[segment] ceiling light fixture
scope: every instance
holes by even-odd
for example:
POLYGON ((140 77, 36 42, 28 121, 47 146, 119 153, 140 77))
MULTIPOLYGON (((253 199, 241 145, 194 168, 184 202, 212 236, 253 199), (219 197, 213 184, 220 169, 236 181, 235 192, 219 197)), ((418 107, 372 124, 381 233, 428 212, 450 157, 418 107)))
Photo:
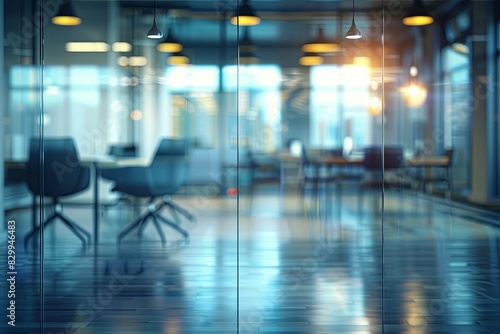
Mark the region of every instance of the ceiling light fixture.
POLYGON ((57 13, 50 21, 54 24, 64 26, 75 26, 81 24, 82 20, 76 13, 71 0, 65 0, 61 5, 57 13))
POLYGON ((132 51, 132 47, 133 48, 131 44, 127 42, 114 42, 112 45, 112 50, 115 52, 128 52, 132 51))
POLYGON ((239 43, 239 49, 241 53, 243 53, 254 52, 257 48, 257 47, 250 38, 249 33, 249 28, 245 29, 243 36, 240 40, 239 43))
POLYGON ((68 52, 108 52, 110 48, 109 44, 108 44, 104 42, 69 42, 65 44, 65 50, 68 52))
POLYGON ((350 39, 359 39, 363 36, 362 35, 360 31, 357 27, 355 23, 355 7, 354 0, 352 2, 352 21, 351 26, 347 32, 345 38, 350 39))
POLYGON ((187 57, 184 53, 180 52, 175 52, 177 53, 174 53, 168 57, 167 58, 167 63, 171 65, 188 65, 190 62, 189 57, 187 57))
POLYGON ((259 57, 252 52, 246 52, 244 53, 240 53, 239 59, 239 63, 242 64, 255 64, 259 63, 259 57))
POLYGON ((179 52, 183 50, 183 46, 174 36, 172 31, 172 27, 170 27, 168 33, 167 37, 161 42, 157 45, 157 50, 160 52, 172 53, 179 52))
POLYGON ((154 0, 153 17, 153 22, 152 26, 147 34, 147 37, 151 39, 158 39, 163 37, 163 35, 161 31, 159 29, 156 22, 156 0, 154 0))
POLYGON ((306 53, 299 59, 299 63, 304 66, 309 66, 322 65, 324 62, 324 58, 320 55, 313 53, 306 53))
POLYGON ((403 19, 403 24, 410 26, 423 26, 431 24, 435 21, 425 6, 422 0, 414 0, 411 8, 408 13, 403 19))
POLYGON ((261 20, 249 3, 249 0, 243 0, 243 2, 237 9, 229 21, 234 25, 245 26, 249 26, 258 25, 261 20))
POLYGON ((323 28, 320 25, 318 28, 318 36, 305 44, 302 45, 302 51, 309 53, 330 53, 337 52, 341 50, 341 46, 325 37, 323 28))

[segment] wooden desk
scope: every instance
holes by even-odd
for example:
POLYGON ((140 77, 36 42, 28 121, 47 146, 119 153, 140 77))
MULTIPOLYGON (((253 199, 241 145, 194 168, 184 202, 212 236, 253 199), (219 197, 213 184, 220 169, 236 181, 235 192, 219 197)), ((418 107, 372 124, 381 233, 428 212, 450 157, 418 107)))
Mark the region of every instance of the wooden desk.
MULTIPOLYGON (((309 159, 311 164, 313 168, 330 167, 345 167, 349 166, 356 167, 363 165, 363 157, 354 157, 352 158, 340 156, 316 156, 309 159)), ((280 169, 280 193, 283 194, 286 180, 286 169, 296 169, 301 167, 302 161, 301 157, 293 156, 287 153, 282 153, 279 155, 280 169)), ((298 182, 298 176, 295 176, 293 179, 298 182)))
POLYGON ((355 157, 357 158, 352 158, 337 156, 324 156, 320 157, 317 157, 310 160, 314 164, 332 166, 359 166, 363 165, 363 158, 355 157))
POLYGON ((415 175, 414 180, 418 182, 417 187, 418 189, 419 183, 423 184, 423 191, 426 192, 426 183, 437 182, 448 182, 448 187, 451 191, 450 170, 449 171, 450 163, 450 156, 424 156, 422 157, 416 157, 407 159, 406 162, 408 167, 413 167, 423 169, 419 171, 419 176, 415 175), (444 169, 446 174, 441 178, 436 178, 432 177, 432 168, 437 168, 444 169))
MULTIPOLYGON (((319 156, 317 157, 312 157, 309 159, 313 164, 328 165, 346 166, 347 165, 359 166, 363 164, 363 157, 358 157, 352 158, 340 156, 319 156)), ((279 159, 280 163, 295 163, 297 164, 302 162, 301 157, 298 157, 287 154, 280 154, 279 159)))
POLYGON ((449 157, 445 156, 426 156, 422 157, 415 157, 406 159, 406 162, 408 166, 419 167, 447 167, 449 164, 449 157))

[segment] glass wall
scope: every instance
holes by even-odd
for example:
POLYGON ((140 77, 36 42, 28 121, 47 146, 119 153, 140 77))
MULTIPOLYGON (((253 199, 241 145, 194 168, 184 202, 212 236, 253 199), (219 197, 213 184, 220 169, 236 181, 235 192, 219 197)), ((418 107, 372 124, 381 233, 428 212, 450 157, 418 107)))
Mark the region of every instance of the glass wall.
POLYGON ((444 142, 439 144, 449 148, 453 147, 455 151, 454 170, 453 168, 454 189, 459 192, 464 192, 469 189, 470 161, 469 150, 470 152, 470 118, 469 114, 470 96, 470 90, 469 73, 470 65, 468 54, 460 53, 450 45, 443 50, 444 78, 443 96, 444 100, 444 110, 443 114, 444 126, 444 134, 442 137, 444 142))
MULTIPOLYGON (((120 330, 178 333, 225 332, 287 331, 311 322, 334 332, 346 327, 377 333, 394 308, 405 311, 406 321, 418 322, 418 301, 431 297, 423 288, 438 276, 445 285, 445 268, 435 268, 428 277, 409 265, 415 253, 426 251, 447 264, 443 242, 449 238, 438 233, 447 228, 432 222, 453 206, 454 197, 466 198, 476 181, 472 178, 471 138, 482 132, 471 127, 471 52, 462 43, 469 34, 467 16, 456 16, 457 35, 446 36, 449 17, 436 1, 431 6, 441 17, 430 27, 409 28, 401 25, 402 12, 385 1, 371 1, 352 14, 350 5, 335 1, 251 2, 261 10, 261 24, 250 28, 231 24, 228 19, 242 1, 190 1, 185 7, 174 1, 71 1, 82 20, 81 25, 65 27, 50 22, 62 1, 41 1, 3 2, 4 34, 2 89, 4 192, 5 219, 20 222, 17 244, 44 219, 61 210, 69 212, 93 238, 81 249, 80 240, 56 223, 45 228, 20 252, 20 303, 30 306, 18 311, 22 329, 31 330, 40 323, 48 331, 112 332, 120 330), (33 137, 43 146, 51 138, 72 137, 81 163, 89 172, 88 187, 60 202, 58 196, 39 197, 29 185, 26 169, 33 137), (173 194, 124 196, 106 175, 106 169, 148 167, 154 160, 161 138, 186 139, 189 144, 184 183, 173 194), (139 218, 137 239, 126 234, 120 247, 119 239, 128 223, 173 198, 199 220, 176 225, 190 231, 190 243, 170 231, 163 248, 157 219, 148 226, 139 218), (431 174, 425 165, 418 165, 419 158, 434 158, 452 147, 452 190, 444 184, 423 188, 416 177, 431 174), (302 45, 318 36, 320 31, 338 44, 336 51, 320 52, 321 64, 304 66, 302 45), (304 175, 312 160, 336 181, 329 186, 307 187, 304 175), (395 161, 379 152, 374 165, 397 164, 392 170, 370 169, 369 150, 383 147, 400 152, 395 161), (354 15, 364 38, 352 44, 344 37, 354 15), (384 284, 395 279, 406 295, 396 300, 384 284), (183 44, 183 50, 165 52, 167 37, 173 37, 183 44), (154 40, 146 36, 154 21, 165 36, 154 40), (118 157, 111 153, 114 147, 133 148, 133 156, 118 157), (436 248, 421 249, 421 243, 431 238, 436 248), (296 138, 302 145, 296 152, 288 144, 296 138), (441 205, 436 216, 430 213, 434 204, 441 205), (114 290, 116 279, 125 284, 114 290)), ((171 205, 167 211, 174 221, 186 211, 174 213, 171 205)))

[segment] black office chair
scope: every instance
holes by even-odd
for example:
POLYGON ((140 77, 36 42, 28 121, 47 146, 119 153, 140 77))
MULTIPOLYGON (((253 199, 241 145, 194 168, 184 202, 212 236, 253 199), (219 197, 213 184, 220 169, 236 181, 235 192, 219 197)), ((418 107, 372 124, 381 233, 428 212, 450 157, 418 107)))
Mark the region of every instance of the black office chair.
POLYGON ((152 220, 163 244, 167 241, 158 221, 163 222, 183 235, 186 240, 189 236, 188 232, 179 226, 181 220, 179 214, 192 221, 196 220, 193 215, 172 201, 172 195, 178 192, 181 187, 185 185, 187 176, 187 162, 188 145, 186 140, 166 138, 160 141, 151 164, 145 167, 127 167, 114 170, 111 180, 115 182, 113 190, 134 197, 148 199, 147 211, 141 215, 121 232, 117 239, 118 244, 128 233, 137 228, 139 238, 141 238, 145 227, 148 220, 152 220), (159 213, 164 207, 168 208, 174 218, 174 222, 159 213))
POLYGON ((135 145, 130 145, 114 144, 109 147, 109 149, 108 154, 112 156, 119 157, 133 157, 137 156, 137 150, 135 145))
MULTIPOLYGON (((392 188, 397 190, 403 186, 401 182, 403 178, 403 172, 405 165, 403 148, 399 146, 388 146, 390 145, 382 147, 378 146, 369 147, 365 148, 364 153, 363 167, 366 174, 365 180, 362 182, 359 194, 360 195, 359 206, 361 209, 363 201, 363 188, 384 187, 392 188), (395 178, 397 182, 393 182, 395 178), (391 180, 391 175, 394 178, 391 180)), ((398 197, 402 202, 403 198, 402 194, 398 197)))
POLYGON ((446 184, 445 193, 448 193, 452 191, 453 187, 452 170, 454 153, 453 149, 446 149, 442 156, 448 157, 447 164, 442 166, 433 166, 430 174, 422 173, 424 174, 418 174, 415 176, 415 180, 417 183, 417 189, 421 188, 423 192, 427 192, 427 184, 446 184))
MULTIPOLYGON (((119 159, 122 158, 130 158, 137 157, 137 147, 133 144, 113 144, 109 146, 108 155, 119 159)), ((131 199, 127 196, 122 194, 113 202, 107 206, 116 206, 121 203, 125 203, 127 205, 133 205, 135 204, 129 200, 131 199)), ((101 177, 105 179, 109 179, 113 180, 115 172, 115 170, 111 169, 103 169, 99 172, 101 172, 101 177)))
MULTIPOLYGON (((84 246, 87 242, 85 236, 90 243, 91 235, 84 229, 62 213, 62 206, 59 200, 62 197, 76 194, 88 188, 90 179, 90 171, 89 167, 82 167, 80 163, 78 153, 73 139, 68 137, 62 138, 48 138, 44 139, 36 138, 31 139, 29 150, 29 159, 26 165, 26 178, 28 187, 34 196, 33 201, 33 215, 35 215, 36 201, 36 196, 43 196, 51 198, 54 209, 54 213, 42 223, 44 228, 58 218, 65 223, 68 228, 81 240, 84 246), (40 151, 40 146, 43 142, 43 160, 41 160, 40 151), (43 179, 43 186, 40 177, 41 175, 43 179), (41 172, 43 167, 43 175, 41 172)), ((34 228, 25 238, 25 248, 30 237, 39 231, 42 226, 42 224, 34 228)))
POLYGON ((318 199, 320 188, 326 192, 328 186, 337 181, 337 177, 333 171, 329 166, 318 163, 309 157, 305 146, 301 142, 301 161, 302 165, 300 170, 299 189, 302 196, 304 197, 307 189, 312 187, 312 197, 318 199))
POLYGON ((366 172, 370 174, 374 177, 374 180, 377 184, 385 182, 387 185, 385 172, 393 172, 397 175, 400 175, 401 170, 404 166, 404 157, 403 148, 399 146, 385 146, 383 149, 377 145, 373 147, 369 147, 364 150, 364 157, 363 166, 366 172))

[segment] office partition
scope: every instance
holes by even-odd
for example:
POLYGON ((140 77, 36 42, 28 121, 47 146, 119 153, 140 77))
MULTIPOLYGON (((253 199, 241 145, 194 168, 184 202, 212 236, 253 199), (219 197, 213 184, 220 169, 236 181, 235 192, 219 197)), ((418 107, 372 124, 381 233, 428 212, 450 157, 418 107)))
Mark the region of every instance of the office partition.
MULTIPOLYGON (((496 205, 483 183, 493 174, 494 159, 470 148, 484 142, 492 150, 499 145, 490 142, 496 113, 485 113, 497 99, 497 78, 492 80, 472 56, 485 47, 469 28, 476 25, 490 40, 495 33, 477 19, 493 7, 493 1, 457 3, 450 1, 425 1, 436 19, 432 25, 410 28, 401 22, 411 2, 371 1, 200 1, 36 0, 17 3, 1 1, 4 43, 2 62, 2 136, 0 176, 5 175, 0 212, 5 213, 3 232, 16 221, 16 264, 10 272, 15 279, 15 295, 1 301, 15 302, 16 329, 31 332, 95 332, 238 333, 271 332, 306 333, 467 330, 489 320, 485 304, 497 310, 498 235, 492 214, 462 204, 496 205), (39 138, 41 160, 51 156, 45 147, 48 138, 73 138, 83 168, 90 172, 88 186, 77 194, 35 197, 27 186, 25 170, 31 138, 39 138), (185 181, 174 194, 167 191, 153 201, 140 194, 152 194, 134 183, 134 196, 116 190, 118 182, 133 182, 141 168, 153 168, 161 138, 187 139, 185 181), (445 182, 422 190, 416 177, 440 173, 446 149, 453 149, 452 186, 445 182), (92 237, 84 242, 60 220, 39 230, 24 244, 24 237, 48 217, 62 210, 92 237), (234 13, 250 9, 260 15, 260 24, 248 26, 230 21, 234 13), (61 7, 74 12, 82 22, 66 27, 51 21, 61 7), (159 219, 146 223, 139 218, 153 211, 188 232, 189 238, 159 219), (132 156, 109 155, 111 146, 131 149, 132 156), (331 49, 312 53, 306 46, 318 40, 331 49), (352 25, 363 33, 361 39, 346 39, 352 25), (137 232, 126 227, 138 218, 137 232)), ((52 165, 62 178, 76 171, 74 156, 52 165)), ((56 184, 45 184, 42 176, 39 186, 48 193, 56 184)), ((0 327, 10 330, 14 327, 4 320, 0 327)), ((498 73, 498 55, 487 55, 493 59, 498 73)))

